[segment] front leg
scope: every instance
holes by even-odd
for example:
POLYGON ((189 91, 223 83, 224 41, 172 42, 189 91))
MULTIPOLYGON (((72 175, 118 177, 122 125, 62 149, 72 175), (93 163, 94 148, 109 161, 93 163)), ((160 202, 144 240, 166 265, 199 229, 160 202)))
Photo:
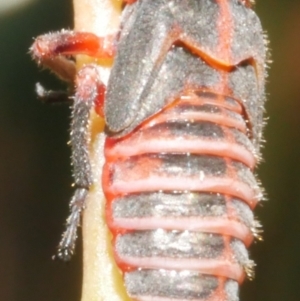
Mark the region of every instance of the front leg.
POLYGON ((115 51, 115 35, 110 35, 103 37, 99 37, 92 33, 63 30, 62 31, 43 35, 36 38, 30 49, 31 54, 34 60, 38 62, 38 64, 48 68, 56 74, 59 78, 72 84, 73 84, 76 76, 76 68, 75 61, 69 57, 81 54, 87 55, 93 58, 100 59, 108 59, 113 58, 115 51))
POLYGON ((81 213, 85 206, 85 200, 88 193, 89 189, 93 182, 92 173, 90 162, 89 153, 90 136, 89 125, 91 110, 95 109, 96 112, 101 114, 103 105, 105 88, 100 79, 99 66, 93 65, 87 65, 80 70, 76 78, 76 91, 74 99, 72 114, 71 133, 72 160, 74 181, 76 189, 70 203, 70 214, 67 220, 66 229, 59 244, 57 257, 65 261, 69 260, 74 252, 76 237, 77 239, 77 229, 80 223, 81 213))

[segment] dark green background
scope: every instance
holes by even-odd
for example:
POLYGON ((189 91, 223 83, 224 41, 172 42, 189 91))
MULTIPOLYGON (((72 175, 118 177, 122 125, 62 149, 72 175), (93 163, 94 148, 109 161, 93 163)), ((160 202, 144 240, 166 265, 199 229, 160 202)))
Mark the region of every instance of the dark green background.
MULTIPOLYGON (((72 14, 71 1, 59 0, 41 0, 15 13, 0 16, 0 207, 0 300, 11 301, 80 301, 81 265, 81 251, 79 246, 75 257, 68 266, 51 260, 62 231, 68 208, 67 202, 72 192, 70 185, 72 181, 69 164, 70 150, 68 146, 69 111, 67 107, 41 105, 36 99, 34 92, 34 82, 40 81, 52 88, 62 87, 60 82, 46 72, 40 72, 27 53, 33 37, 45 32, 72 27, 72 14)), ((268 200, 255 211, 264 225, 264 242, 254 244, 250 251, 257 264, 255 281, 244 283, 241 293, 241 301, 300 301, 300 16, 300 1, 284 0, 259 0, 256 9, 269 36, 273 62, 271 66, 268 87, 268 100, 266 108, 269 119, 265 132, 266 143, 263 151, 265 160, 259 169, 259 176, 267 192, 268 200)))

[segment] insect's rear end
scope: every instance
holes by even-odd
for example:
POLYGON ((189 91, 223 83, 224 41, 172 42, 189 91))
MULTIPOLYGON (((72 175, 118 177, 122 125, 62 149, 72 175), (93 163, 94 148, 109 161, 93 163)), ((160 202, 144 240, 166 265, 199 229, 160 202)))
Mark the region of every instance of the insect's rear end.
MULTIPOLYGON (((107 135, 104 151, 106 162, 103 168, 102 186, 106 199, 106 222, 113 235, 114 258, 124 276, 124 283, 128 294, 132 300, 141 301, 199 300, 206 301, 238 301, 238 287, 246 275, 253 277, 253 263, 248 257, 247 248, 255 236, 259 236, 259 223, 254 219, 252 211, 263 195, 253 174, 253 170, 258 160, 261 136, 264 93, 265 43, 260 23, 247 1, 231 0, 140 0, 125 6, 117 47, 117 53, 108 83, 104 108, 107 135)), ((86 195, 93 179, 88 162, 89 114, 94 104, 98 112, 97 103, 103 90, 94 64, 83 68, 82 73, 77 76, 77 91, 74 104, 72 130, 73 160, 77 190, 73 199, 71 225, 60 245, 60 256, 67 259, 72 252, 76 225, 86 195)), ((80 34, 61 33, 68 36, 67 47, 82 40, 80 34)), ((78 48, 89 54, 89 46, 78 48)), ((102 50, 93 52, 96 57, 102 50)))

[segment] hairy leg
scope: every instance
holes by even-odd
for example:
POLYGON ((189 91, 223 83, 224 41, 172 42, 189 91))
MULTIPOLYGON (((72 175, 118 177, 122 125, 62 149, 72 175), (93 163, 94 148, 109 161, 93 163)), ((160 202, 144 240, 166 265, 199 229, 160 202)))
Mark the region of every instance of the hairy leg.
POLYGON ((88 193, 89 189, 93 182, 92 174, 89 155, 89 146, 90 140, 89 123, 91 110, 100 111, 99 107, 103 106, 105 88, 100 79, 98 65, 91 64, 84 67, 79 71, 76 80, 76 93, 75 93, 72 113, 71 134, 72 160, 74 183, 76 188, 75 192, 70 202, 70 214, 67 220, 66 229, 59 244, 57 257, 65 261, 69 260, 74 252, 75 243, 77 236, 77 229, 80 223, 80 217, 85 205, 85 200, 88 193))
POLYGON ((63 31, 44 35, 37 38, 30 50, 34 59, 41 65, 50 69, 64 80, 75 86, 75 93, 74 97, 69 97, 68 94, 60 91, 46 91, 39 83, 36 88, 38 97, 47 102, 54 103, 72 101, 71 145, 72 149, 72 164, 76 190, 70 202, 70 214, 66 223, 66 229, 59 244, 57 257, 64 260, 69 260, 73 253, 77 236, 77 229, 80 222, 81 213, 85 205, 85 201, 89 188, 93 182, 88 149, 90 140, 89 131, 89 123, 91 110, 95 109, 98 114, 102 116, 105 88, 100 77, 99 66, 95 64, 84 65, 77 73, 75 62, 70 56, 75 56, 81 54, 89 55, 94 58, 106 59, 114 56, 114 36, 109 36, 101 38, 91 33, 76 32, 63 30, 63 31))

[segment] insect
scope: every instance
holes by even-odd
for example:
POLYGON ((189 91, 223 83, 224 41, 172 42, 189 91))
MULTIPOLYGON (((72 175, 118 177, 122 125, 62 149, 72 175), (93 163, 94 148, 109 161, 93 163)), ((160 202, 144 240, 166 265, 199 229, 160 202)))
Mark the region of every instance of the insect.
MULTIPOLYGON (((68 261, 73 253, 81 213, 90 188, 94 181, 89 157, 90 127, 90 114, 94 111, 105 119, 107 137, 104 148, 105 162, 103 168, 102 185, 106 200, 106 222, 113 236, 112 242, 115 261, 122 272, 127 293, 132 300, 145 301, 193 300, 226 301, 238 301, 238 287, 247 274, 252 279, 254 262, 249 259, 247 249, 254 237, 259 237, 259 224, 253 216, 252 211, 262 197, 262 191, 253 173, 260 156, 260 148, 263 119, 266 43, 259 19, 251 8, 251 1, 229 0, 139 0, 124 2, 120 30, 117 36, 98 37, 92 33, 63 31, 38 37, 31 49, 34 58, 43 65, 50 68, 62 78, 75 84, 71 131, 72 158, 76 190, 71 202, 71 213, 67 223, 67 229, 59 246, 58 257, 68 261), (86 64, 77 72, 69 55, 85 54, 97 58, 114 58, 114 63, 106 87, 101 78, 97 63, 86 64)), ((38 95, 50 98, 56 94, 40 91, 38 95)))

